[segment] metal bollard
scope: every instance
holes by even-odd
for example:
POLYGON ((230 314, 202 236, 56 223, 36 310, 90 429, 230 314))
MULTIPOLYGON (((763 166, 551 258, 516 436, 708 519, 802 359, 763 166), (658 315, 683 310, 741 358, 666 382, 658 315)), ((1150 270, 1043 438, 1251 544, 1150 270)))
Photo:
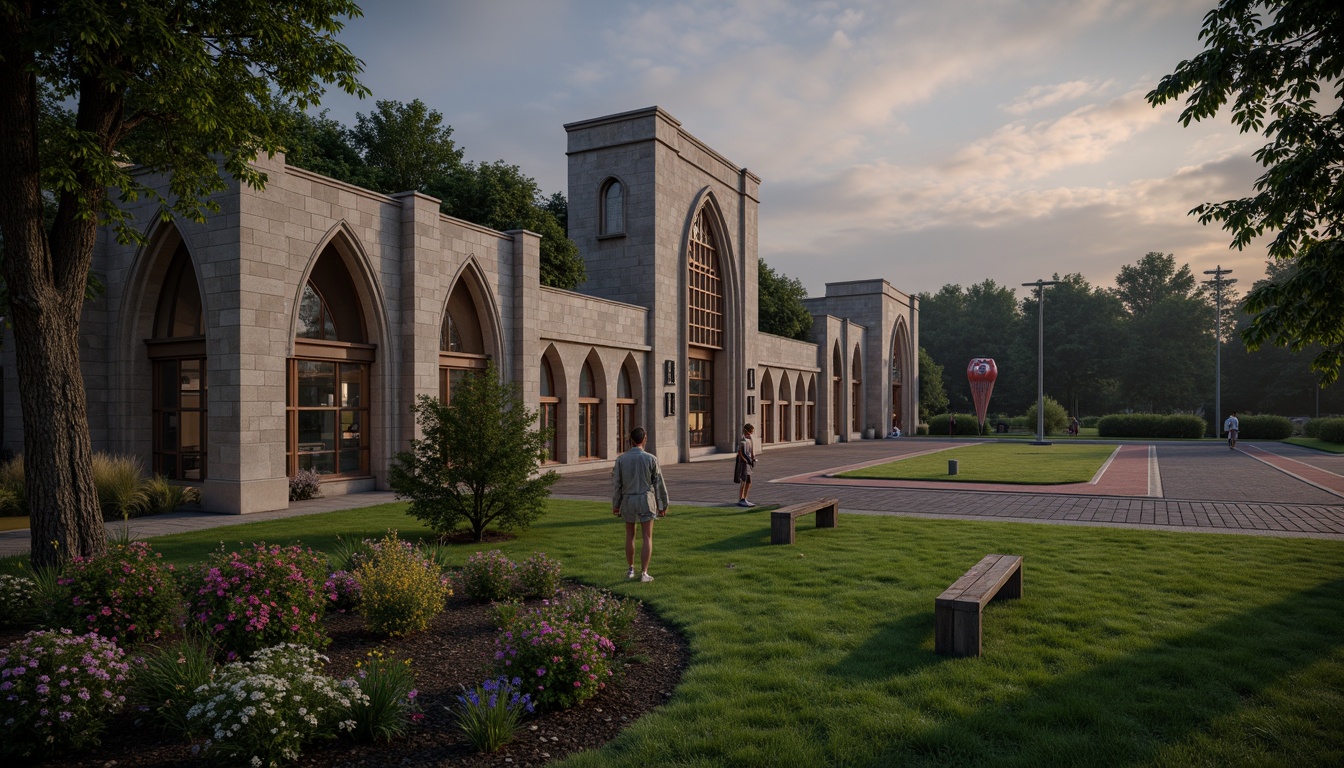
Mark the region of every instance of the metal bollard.
POLYGON ((959 466, 958 464, 958 460, 954 459, 948 461, 948 475, 953 476, 957 475, 959 466))

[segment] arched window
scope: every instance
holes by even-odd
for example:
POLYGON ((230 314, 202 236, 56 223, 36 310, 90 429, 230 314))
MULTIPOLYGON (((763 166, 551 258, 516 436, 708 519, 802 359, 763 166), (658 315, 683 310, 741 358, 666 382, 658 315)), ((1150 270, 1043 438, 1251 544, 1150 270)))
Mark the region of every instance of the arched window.
POLYGON ((311 469, 325 475, 360 476, 369 475, 371 372, 376 347, 367 343, 361 300, 343 260, 331 244, 318 259, 301 294, 296 325, 295 356, 289 361, 287 395, 287 463, 290 476, 302 469, 311 469))
POLYGON ((806 437, 808 431, 805 425, 807 415, 806 410, 806 393, 802 376, 800 375, 797 381, 795 392, 795 439, 801 441, 806 437))
POLYGON ((775 414, 774 405, 774 397, 776 393, 769 370, 762 377, 760 410, 762 423, 761 428, 761 437, 762 443, 767 444, 775 442, 774 429, 775 414))
POLYGON ((546 434, 545 446, 545 462, 559 462, 559 454, 557 447, 559 430, 558 417, 561 402, 555 384, 555 378, 549 361, 544 356, 541 361, 540 402, 539 425, 546 434))
POLYGON ((635 393, 632 387, 628 367, 624 365, 619 372, 617 388, 618 441, 622 452, 631 448, 630 433, 637 425, 636 420, 636 402, 635 393))
POLYGON ((833 374, 832 381, 832 401, 830 408, 832 427, 832 434, 838 437, 842 434, 841 426, 844 420, 842 400, 842 380, 843 368, 838 343, 833 350, 832 370, 833 374))
POLYGON ((809 378, 807 394, 806 438, 811 440, 815 440, 816 417, 815 411, 816 397, 816 381, 815 376, 809 378))
POLYGON ((146 344, 152 363, 153 390, 151 397, 153 471, 167 479, 197 482, 206 479, 207 437, 207 372, 203 306, 191 258, 185 246, 180 244, 173 256, 162 285, 153 325, 153 338, 146 344))
POLYGON ((579 443, 578 448, 579 460, 600 458, 600 426, 601 402, 600 391, 595 382, 590 362, 584 362, 580 373, 579 388, 579 443))
POLYGON ((856 346, 852 361, 851 384, 851 432, 856 433, 861 432, 861 410, 860 406, 862 391, 862 371, 859 352, 856 346))
POLYGON ((615 179, 610 179, 601 187, 600 202, 600 215, 599 236, 608 236, 621 235, 625 233, 625 190, 620 181, 615 179))
POLYGON ((439 398, 446 403, 450 401, 455 384, 466 376, 484 372, 489 357, 485 352, 484 333, 476 302, 465 279, 458 281, 451 293, 444 312, 440 336, 439 377, 439 398))
POLYGON ((791 409, 790 389, 787 375, 783 375, 779 383, 777 403, 779 410, 779 442, 787 442, 791 440, 791 409))
POLYGON ((688 400, 687 416, 689 445, 693 447, 714 445, 714 351, 723 348, 723 291, 717 246, 706 208, 702 208, 694 220, 688 245, 687 301, 688 334, 687 366, 688 400))

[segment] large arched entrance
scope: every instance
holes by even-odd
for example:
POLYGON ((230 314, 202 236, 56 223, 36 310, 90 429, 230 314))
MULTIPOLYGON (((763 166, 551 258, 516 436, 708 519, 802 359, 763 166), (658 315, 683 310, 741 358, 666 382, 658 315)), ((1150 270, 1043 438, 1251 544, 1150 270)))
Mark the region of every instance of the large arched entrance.
POLYGON ((720 248, 709 218, 709 206, 705 205, 697 214, 692 225, 688 246, 687 382, 688 386, 687 422, 688 444, 691 448, 715 446, 715 392, 716 368, 724 348, 724 283, 720 260, 720 248))
POLYGON ((163 281, 154 317, 152 337, 147 343, 152 370, 152 470, 167 479, 196 483, 207 478, 208 415, 207 362, 203 304, 193 263, 185 244, 179 240, 163 281))
POLYGON ((904 383, 905 383, 909 340, 907 329, 904 322, 898 322, 893 337, 891 356, 890 385, 891 421, 890 427, 897 428, 909 434, 909 428, 905 422, 903 403, 904 383))

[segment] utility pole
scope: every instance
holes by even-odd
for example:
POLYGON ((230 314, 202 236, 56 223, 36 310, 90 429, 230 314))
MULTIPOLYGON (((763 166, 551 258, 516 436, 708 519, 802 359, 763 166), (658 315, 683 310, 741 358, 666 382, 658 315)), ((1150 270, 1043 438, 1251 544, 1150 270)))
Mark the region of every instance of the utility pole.
POLYGON ((1218 426, 1223 416, 1221 405, 1221 350, 1222 320, 1221 316, 1222 296, 1223 288, 1236 283, 1237 279, 1223 277, 1233 271, 1229 269, 1224 269, 1219 265, 1213 270, 1204 270, 1203 275, 1214 275, 1212 279, 1204 281, 1204 285, 1211 285, 1215 288, 1216 306, 1214 323, 1215 337, 1215 414, 1213 420, 1214 437, 1218 438, 1218 426))
POLYGON ((1034 287, 1038 305, 1038 402, 1037 437, 1033 445, 1050 445, 1044 439, 1043 368, 1043 287, 1056 285, 1059 281, 1046 281, 1039 279, 1032 283, 1024 283, 1022 287, 1034 287))

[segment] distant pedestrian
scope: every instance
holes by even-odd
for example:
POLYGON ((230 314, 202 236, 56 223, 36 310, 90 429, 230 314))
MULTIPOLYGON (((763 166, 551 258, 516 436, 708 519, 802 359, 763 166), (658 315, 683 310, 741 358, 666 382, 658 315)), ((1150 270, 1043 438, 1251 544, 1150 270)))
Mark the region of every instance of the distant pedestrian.
POLYGON ((738 507, 751 507, 755 506, 748 498, 752 480, 752 470, 756 463, 753 434, 754 430, 754 424, 746 423, 743 429, 743 433, 735 460, 733 482, 740 484, 738 507))
POLYGON ((653 527, 655 519, 665 517, 669 501, 663 477, 656 456, 644 451, 647 434, 645 428, 637 427, 630 434, 632 447, 617 458, 613 471, 613 516, 623 516, 626 526, 627 579, 635 578, 634 554, 635 548, 634 541, 636 525, 640 526, 642 534, 642 547, 640 581, 649 583, 654 579, 648 572, 652 548, 653 527))
POLYGON ((1230 449, 1235 449, 1237 439, 1239 432, 1239 420, 1235 411, 1232 411, 1225 421, 1223 426, 1224 430, 1227 434, 1227 439, 1230 449))
POLYGON ((1072 415, 1069 428, 1069 434, 1075 436, 1079 435, 1080 424, 1078 418, 1072 415))
POLYGON ((948 436, 956 435, 956 414, 952 412, 949 416, 948 436))

